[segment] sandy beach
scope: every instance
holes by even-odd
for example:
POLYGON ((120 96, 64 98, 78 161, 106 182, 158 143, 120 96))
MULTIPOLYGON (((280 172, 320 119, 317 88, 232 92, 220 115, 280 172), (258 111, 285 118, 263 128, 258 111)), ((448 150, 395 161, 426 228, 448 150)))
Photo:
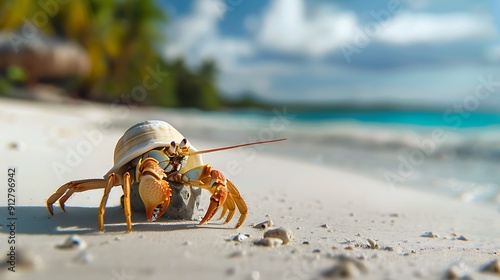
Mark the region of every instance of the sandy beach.
MULTIPOLYGON (((467 276, 477 279, 498 279, 500 272, 482 272, 483 267, 495 260, 500 260, 500 214, 497 206, 490 204, 472 204, 456 199, 402 186, 390 187, 384 182, 341 170, 268 152, 272 145, 289 145, 288 152, 294 152, 294 147, 284 142, 267 145, 251 155, 232 150, 204 155, 204 160, 223 172, 237 185, 249 207, 249 213, 244 225, 238 229, 233 229, 239 214, 226 226, 212 220, 208 225, 197 226, 197 221, 170 221, 163 218, 150 224, 143 213, 133 213, 133 232, 127 233, 119 199, 122 194, 121 188, 114 188, 108 201, 104 233, 99 232, 97 226, 97 210, 102 194, 101 190, 76 193, 68 200, 66 214, 56 205, 54 216, 50 216, 45 206, 46 199, 61 185, 70 180, 102 177, 112 166, 113 150, 117 140, 129 126, 144 120, 157 119, 167 121, 180 130, 199 150, 240 143, 245 135, 222 141, 224 128, 217 130, 217 123, 203 128, 206 119, 194 111, 175 111, 81 103, 57 104, 7 99, 0 99, 0 120, 2 132, 0 136, 1 163, 0 225, 1 279, 118 279, 312 279, 333 278, 348 274, 361 279, 462 279, 467 276), (265 231, 251 226, 272 219, 273 228, 283 227, 293 232, 290 243, 275 247, 258 246, 253 243, 262 238, 265 231), (10 215, 7 207, 9 168, 15 168, 15 214, 10 215), (87 244, 78 248, 62 250, 58 248, 72 234, 87 244), (15 272, 9 271, 9 255, 13 251, 16 255, 15 272), (241 242, 232 240, 238 233, 250 235, 241 242), (11 239, 15 239, 15 251, 9 247, 11 239), (14 232, 10 225, 14 220, 14 232)), ((288 137, 285 129, 273 136, 288 137)))

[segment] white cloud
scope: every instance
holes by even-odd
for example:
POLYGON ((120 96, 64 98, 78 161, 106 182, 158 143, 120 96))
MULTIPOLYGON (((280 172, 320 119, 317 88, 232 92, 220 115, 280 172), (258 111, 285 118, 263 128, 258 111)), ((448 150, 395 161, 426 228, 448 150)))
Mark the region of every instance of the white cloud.
POLYGON ((168 31, 168 37, 169 41, 165 50, 165 57, 172 58, 182 57, 186 58, 188 65, 194 66, 206 59, 215 59, 218 63, 219 67, 226 70, 234 66, 239 58, 253 54, 254 50, 252 44, 247 40, 225 37, 221 36, 218 31, 218 23, 223 17, 226 11, 226 7, 224 2, 217 0, 199 0, 194 3, 193 11, 186 16, 175 21, 172 27, 168 31))
POLYGON ((490 18, 483 16, 461 13, 437 14, 415 13, 401 13, 385 24, 383 30, 377 38, 381 41, 386 43, 402 45, 420 43, 437 43, 448 42, 463 39, 486 37, 490 37, 495 35, 495 28, 490 18))
POLYGON ((366 33, 370 36, 369 41, 379 41, 390 44, 405 45, 419 43, 432 44, 459 40, 495 36, 495 29, 492 20, 488 16, 465 13, 431 14, 406 11, 398 14, 385 22, 375 22, 375 19, 366 19, 366 22, 361 22, 353 12, 334 10, 331 4, 330 7, 315 5, 303 0, 275 0, 267 8, 261 18, 260 24, 256 32, 256 39, 260 47, 279 52, 303 55, 314 57, 321 57, 336 51, 345 46, 355 44, 359 38, 360 34, 366 33), (374 23, 379 24, 379 31, 374 34, 365 30, 374 23))
MULTIPOLYGON (((190 13, 174 21, 169 33, 165 54, 168 58, 185 57, 189 65, 198 65, 203 59, 212 58, 216 60, 221 70, 219 84, 222 90, 229 94, 237 94, 246 90, 253 91, 263 98, 286 100, 328 100, 332 101, 353 100, 363 97, 368 102, 393 100, 405 91, 405 98, 431 100, 436 96, 442 97, 447 92, 457 94, 469 84, 457 84, 457 73, 441 70, 428 75, 426 70, 398 76, 399 71, 377 76, 378 71, 372 72, 351 72, 351 68, 329 63, 322 59, 299 61, 271 57, 263 61, 261 54, 270 49, 278 53, 294 54, 312 58, 321 58, 340 50, 347 44, 355 44, 357 36, 372 24, 374 19, 363 18, 364 22, 359 20, 354 12, 339 10, 329 5, 301 0, 274 0, 265 7, 262 14, 257 15, 250 12, 243 23, 251 35, 243 38, 225 36, 219 32, 219 24, 226 12, 226 1, 208 0, 197 0, 190 13), (250 63, 241 59, 253 57, 258 58, 250 63), (415 91, 407 90, 409 84, 414 85, 415 91), (434 85, 428 85, 430 81, 440 81, 434 85), (450 77, 445 82, 442 77, 450 77), (421 92, 429 92, 424 97, 421 92)), ((405 10, 382 24, 378 32, 370 37, 369 43, 375 41, 401 46, 420 43, 429 44, 448 42, 452 44, 455 40, 482 38, 495 35, 494 25, 488 17, 465 13, 431 14, 409 10, 405 10)), ((492 59, 500 57, 498 49, 492 48, 488 54, 492 59)))
POLYGON ((336 11, 326 7, 319 7, 308 14, 303 0, 274 0, 262 17, 260 27, 257 32, 257 40, 262 47, 281 52, 300 54, 316 57, 325 55, 339 48, 345 43, 351 41, 353 32, 357 26, 357 21, 356 17, 353 13, 336 11))

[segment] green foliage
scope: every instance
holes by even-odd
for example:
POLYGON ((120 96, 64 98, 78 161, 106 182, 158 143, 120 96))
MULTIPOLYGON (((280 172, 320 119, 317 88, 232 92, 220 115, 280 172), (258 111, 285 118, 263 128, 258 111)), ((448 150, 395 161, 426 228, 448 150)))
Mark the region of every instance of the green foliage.
POLYGON ((213 82, 216 74, 216 64, 212 61, 205 61, 198 70, 192 71, 186 66, 183 59, 177 59, 172 66, 172 74, 174 83, 173 88, 176 94, 179 107, 194 107, 209 110, 217 109, 221 104, 220 98, 217 90, 213 82))
POLYGON ((6 72, 6 76, 8 80, 15 82, 25 81, 26 79, 26 74, 22 68, 14 65, 7 67, 6 72))
POLYGON ((6 96, 8 92, 11 88, 10 83, 5 79, 0 76, 0 95, 2 96, 6 96))
POLYGON ((26 20, 33 24, 37 25, 36 15, 41 13, 46 15, 48 20, 45 24, 37 26, 41 33, 64 38, 78 42, 87 51, 91 64, 90 76, 79 82, 75 91, 80 98, 106 101, 135 102, 147 105, 193 107, 209 110, 218 108, 222 103, 215 83, 217 68, 214 61, 206 61, 198 69, 192 70, 184 64, 182 59, 172 62, 164 61, 154 46, 163 46, 167 43, 162 31, 167 23, 167 16, 156 0, 75 0, 61 2, 53 1, 55 6, 47 8, 45 1, 17 0, 2 0, 0 4, 0 29, 12 31, 19 30, 26 20), (158 66, 169 74, 154 87, 148 89, 146 100, 123 100, 123 96, 129 95, 136 86, 143 85, 144 78, 148 75, 147 67, 154 69, 158 66))

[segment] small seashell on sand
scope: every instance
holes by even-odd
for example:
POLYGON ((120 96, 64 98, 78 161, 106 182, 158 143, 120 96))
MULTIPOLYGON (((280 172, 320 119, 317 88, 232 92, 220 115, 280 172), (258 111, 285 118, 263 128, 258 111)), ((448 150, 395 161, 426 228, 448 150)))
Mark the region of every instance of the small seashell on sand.
POLYGON ((282 227, 278 228, 269 230, 264 233, 264 238, 269 237, 278 238, 282 240, 284 245, 290 242, 292 238, 292 234, 293 235, 291 231, 282 227))
POLYGON ((468 238, 464 237, 466 236, 461 235, 455 239, 463 241, 468 241, 468 238))
POLYGON ((236 235, 231 239, 234 241, 242 242, 251 237, 251 235, 247 233, 248 234, 242 234, 240 233, 236 235))
POLYGON ((258 245, 259 245, 267 247, 275 247, 279 246, 283 244, 283 242, 281 239, 277 238, 276 238, 266 237, 268 238, 263 238, 258 240, 253 244, 258 245))
POLYGON ((87 246, 86 242, 81 239, 76 235, 71 235, 65 240, 63 244, 56 245, 56 248, 61 249, 83 249, 87 247, 87 246))
POLYGON ((253 226, 255 227, 253 228, 265 230, 272 226, 273 226, 273 224, 272 220, 268 220, 263 222, 262 222, 253 226))
POLYGON ((367 240, 369 244, 370 249, 378 249, 381 247, 372 239, 368 238, 367 240))
POLYGON ((439 235, 434 233, 431 231, 427 232, 425 232, 420 236, 422 237, 437 238, 439 237, 439 235))

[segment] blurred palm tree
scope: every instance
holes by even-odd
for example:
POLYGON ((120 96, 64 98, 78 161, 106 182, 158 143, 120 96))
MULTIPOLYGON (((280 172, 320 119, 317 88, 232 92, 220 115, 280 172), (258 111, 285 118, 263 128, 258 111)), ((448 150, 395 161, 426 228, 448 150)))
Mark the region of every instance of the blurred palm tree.
POLYGON ((172 70, 175 85, 174 86, 174 91, 176 92, 179 106, 184 107, 195 107, 207 110, 213 110, 220 107, 221 103, 217 90, 213 82, 216 78, 217 70, 216 63, 212 60, 207 60, 203 62, 199 69, 191 70, 185 64, 184 59, 180 58, 173 63, 172 70))
MULTIPOLYGON (((217 69, 215 61, 206 61, 196 70, 190 70, 181 60, 170 63, 163 61, 154 47, 166 43, 160 28, 168 21, 165 13, 155 0, 79 0, 65 1, 59 5, 58 1, 2 0, 0 4, 0 29, 11 31, 21 30, 26 21, 37 27, 39 31, 50 36, 65 38, 78 42, 87 52, 92 66, 90 74, 83 82, 78 93, 79 97, 101 100, 120 100, 121 96, 129 94, 135 86, 143 84, 143 78, 148 75, 147 66, 151 69, 161 68, 161 72, 170 72, 169 76, 162 80, 156 88, 148 90, 148 103, 163 106, 171 106, 196 107, 206 109, 215 109, 221 104, 215 84, 217 69)), ((128 99, 124 102, 132 101, 128 99)))
POLYGON ((203 62, 199 69, 197 74, 199 81, 199 85, 201 93, 201 108, 211 110, 218 108, 222 103, 219 96, 218 91, 213 82, 216 78, 218 71, 215 61, 210 59, 203 62))
POLYGON ((163 39, 158 31, 158 26, 166 21, 166 16, 153 0, 112 0, 108 1, 90 0, 75 0, 60 4, 56 1, 49 1, 45 2, 26 0, 5 0, 0 2, 0 28, 7 31, 17 31, 28 21, 32 26, 36 26, 39 31, 52 36, 67 38, 77 42, 87 50, 92 66, 90 75, 86 79, 80 96, 99 98, 101 93, 106 92, 111 98, 116 97, 130 89, 131 83, 142 82, 140 78, 146 75, 146 65, 154 68, 159 59, 154 49, 154 44, 163 39))

